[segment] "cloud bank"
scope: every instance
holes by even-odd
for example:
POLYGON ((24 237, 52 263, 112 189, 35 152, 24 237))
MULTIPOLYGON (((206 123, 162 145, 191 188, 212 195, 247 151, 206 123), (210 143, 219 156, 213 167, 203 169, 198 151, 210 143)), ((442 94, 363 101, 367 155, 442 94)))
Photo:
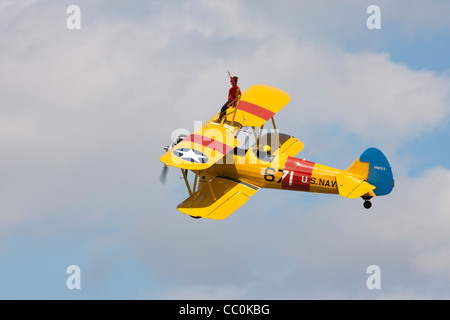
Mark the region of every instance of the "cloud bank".
MULTIPOLYGON (((3 178, 0 187, 0 229, 5 237, 30 224, 47 225, 40 233, 50 237, 76 226, 122 225, 123 244, 130 247, 135 259, 167 283, 158 291, 148 290, 154 298, 328 298, 447 297, 449 258, 446 249, 448 220, 445 182, 450 174, 446 167, 436 167, 416 177, 396 176, 397 186, 391 196, 377 200, 372 213, 364 212, 360 204, 342 199, 263 190, 224 222, 192 221, 174 209, 184 198, 184 189, 177 184, 177 173, 171 173, 168 186, 158 185, 159 158, 172 130, 179 126, 193 130, 193 121, 209 119, 223 105, 228 88, 227 69, 239 75, 242 90, 255 83, 267 83, 283 89, 291 95, 292 101, 277 117, 278 126, 312 146, 319 145, 324 155, 339 164, 351 163, 365 145, 372 142, 393 156, 393 164, 398 166, 396 152, 400 146, 448 121, 450 82, 448 76, 427 70, 411 70, 406 64, 392 62, 388 53, 366 50, 350 52, 337 41, 331 41, 335 25, 341 38, 347 27, 357 40, 367 35, 367 30, 349 28, 360 23, 364 29, 366 16, 361 4, 343 7, 327 1, 321 16, 316 2, 263 2, 257 6, 239 1, 132 2, 126 5, 118 1, 80 4, 83 17, 81 31, 70 31, 65 27, 66 7, 56 2, 17 1, 1 3, 0 16, 5 18, 0 30, 0 95, 3 101, 0 111, 0 174, 3 178), (365 267, 379 263, 383 273, 383 290, 375 294, 365 287, 365 267)), ((420 22, 432 29, 444 26, 446 21, 432 22, 443 3, 434 2, 420 22)), ((401 7, 385 3, 390 12, 401 12, 401 7)), ((406 25, 411 16, 406 14, 398 21, 406 25)))

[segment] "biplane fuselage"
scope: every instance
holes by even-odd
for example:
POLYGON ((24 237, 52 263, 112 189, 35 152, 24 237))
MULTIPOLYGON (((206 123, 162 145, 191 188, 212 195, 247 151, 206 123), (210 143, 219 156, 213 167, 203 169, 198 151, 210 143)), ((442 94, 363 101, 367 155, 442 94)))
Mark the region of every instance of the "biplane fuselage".
MULTIPOLYGON (((260 153, 255 145, 246 151, 244 156, 233 155, 232 163, 216 164, 203 173, 210 177, 225 176, 249 183, 253 184, 259 188, 265 188, 289 190, 322 193, 338 194, 336 175, 343 172, 340 170, 318 164, 313 162, 279 153, 279 149, 282 149, 283 145, 278 148, 273 147, 270 155, 260 153)), ((297 142, 295 138, 289 137, 288 143, 297 142)))
POLYGON ((269 86, 253 86, 244 92, 238 105, 227 113, 228 120, 216 124, 217 115, 162 156, 161 161, 167 165, 180 168, 190 196, 176 207, 182 212, 197 218, 223 219, 227 217, 243 204, 261 188, 277 189, 330 194, 338 194, 347 198, 363 197, 365 207, 370 208, 370 198, 390 193, 393 187, 393 178, 390 166, 386 158, 378 149, 369 148, 346 170, 337 169, 295 157, 303 148, 303 143, 292 136, 278 133, 273 116, 289 101, 287 94, 280 90, 269 86), (264 122, 272 120, 274 130, 268 132, 263 130, 264 122), (188 169, 194 173, 193 181, 188 180, 188 169), (262 152, 265 145, 270 145, 270 153, 262 152))

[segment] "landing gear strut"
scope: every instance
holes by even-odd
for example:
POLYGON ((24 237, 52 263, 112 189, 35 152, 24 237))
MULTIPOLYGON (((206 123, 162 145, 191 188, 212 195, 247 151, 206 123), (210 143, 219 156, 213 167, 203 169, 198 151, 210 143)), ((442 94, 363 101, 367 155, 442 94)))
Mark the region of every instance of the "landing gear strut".
POLYGON ((372 205, 371 200, 370 202, 371 197, 363 197, 364 201, 363 206, 365 207, 363 208, 370 209, 372 205))

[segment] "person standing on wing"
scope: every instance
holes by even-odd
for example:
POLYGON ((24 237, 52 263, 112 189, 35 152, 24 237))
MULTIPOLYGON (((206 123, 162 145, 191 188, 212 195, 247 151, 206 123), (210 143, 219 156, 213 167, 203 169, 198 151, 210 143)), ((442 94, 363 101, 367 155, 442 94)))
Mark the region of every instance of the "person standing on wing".
POLYGON ((220 123, 222 119, 225 115, 228 108, 231 107, 235 107, 237 102, 239 101, 241 94, 240 88, 237 86, 238 78, 239 77, 235 76, 231 77, 231 74, 228 70, 228 74, 230 78, 230 82, 232 86, 229 90, 227 102, 222 106, 218 120, 216 122, 220 123))

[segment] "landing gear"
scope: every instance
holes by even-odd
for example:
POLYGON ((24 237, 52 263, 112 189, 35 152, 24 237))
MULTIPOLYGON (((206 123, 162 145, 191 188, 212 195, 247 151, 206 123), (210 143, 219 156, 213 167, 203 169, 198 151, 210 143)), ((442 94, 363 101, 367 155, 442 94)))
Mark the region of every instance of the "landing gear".
POLYGON ((365 200, 363 204, 364 208, 369 209, 371 208, 372 204, 370 200, 365 200))
POLYGON ((373 197, 361 197, 364 199, 364 203, 363 204, 364 208, 369 209, 371 208, 372 204, 370 200, 373 197))

